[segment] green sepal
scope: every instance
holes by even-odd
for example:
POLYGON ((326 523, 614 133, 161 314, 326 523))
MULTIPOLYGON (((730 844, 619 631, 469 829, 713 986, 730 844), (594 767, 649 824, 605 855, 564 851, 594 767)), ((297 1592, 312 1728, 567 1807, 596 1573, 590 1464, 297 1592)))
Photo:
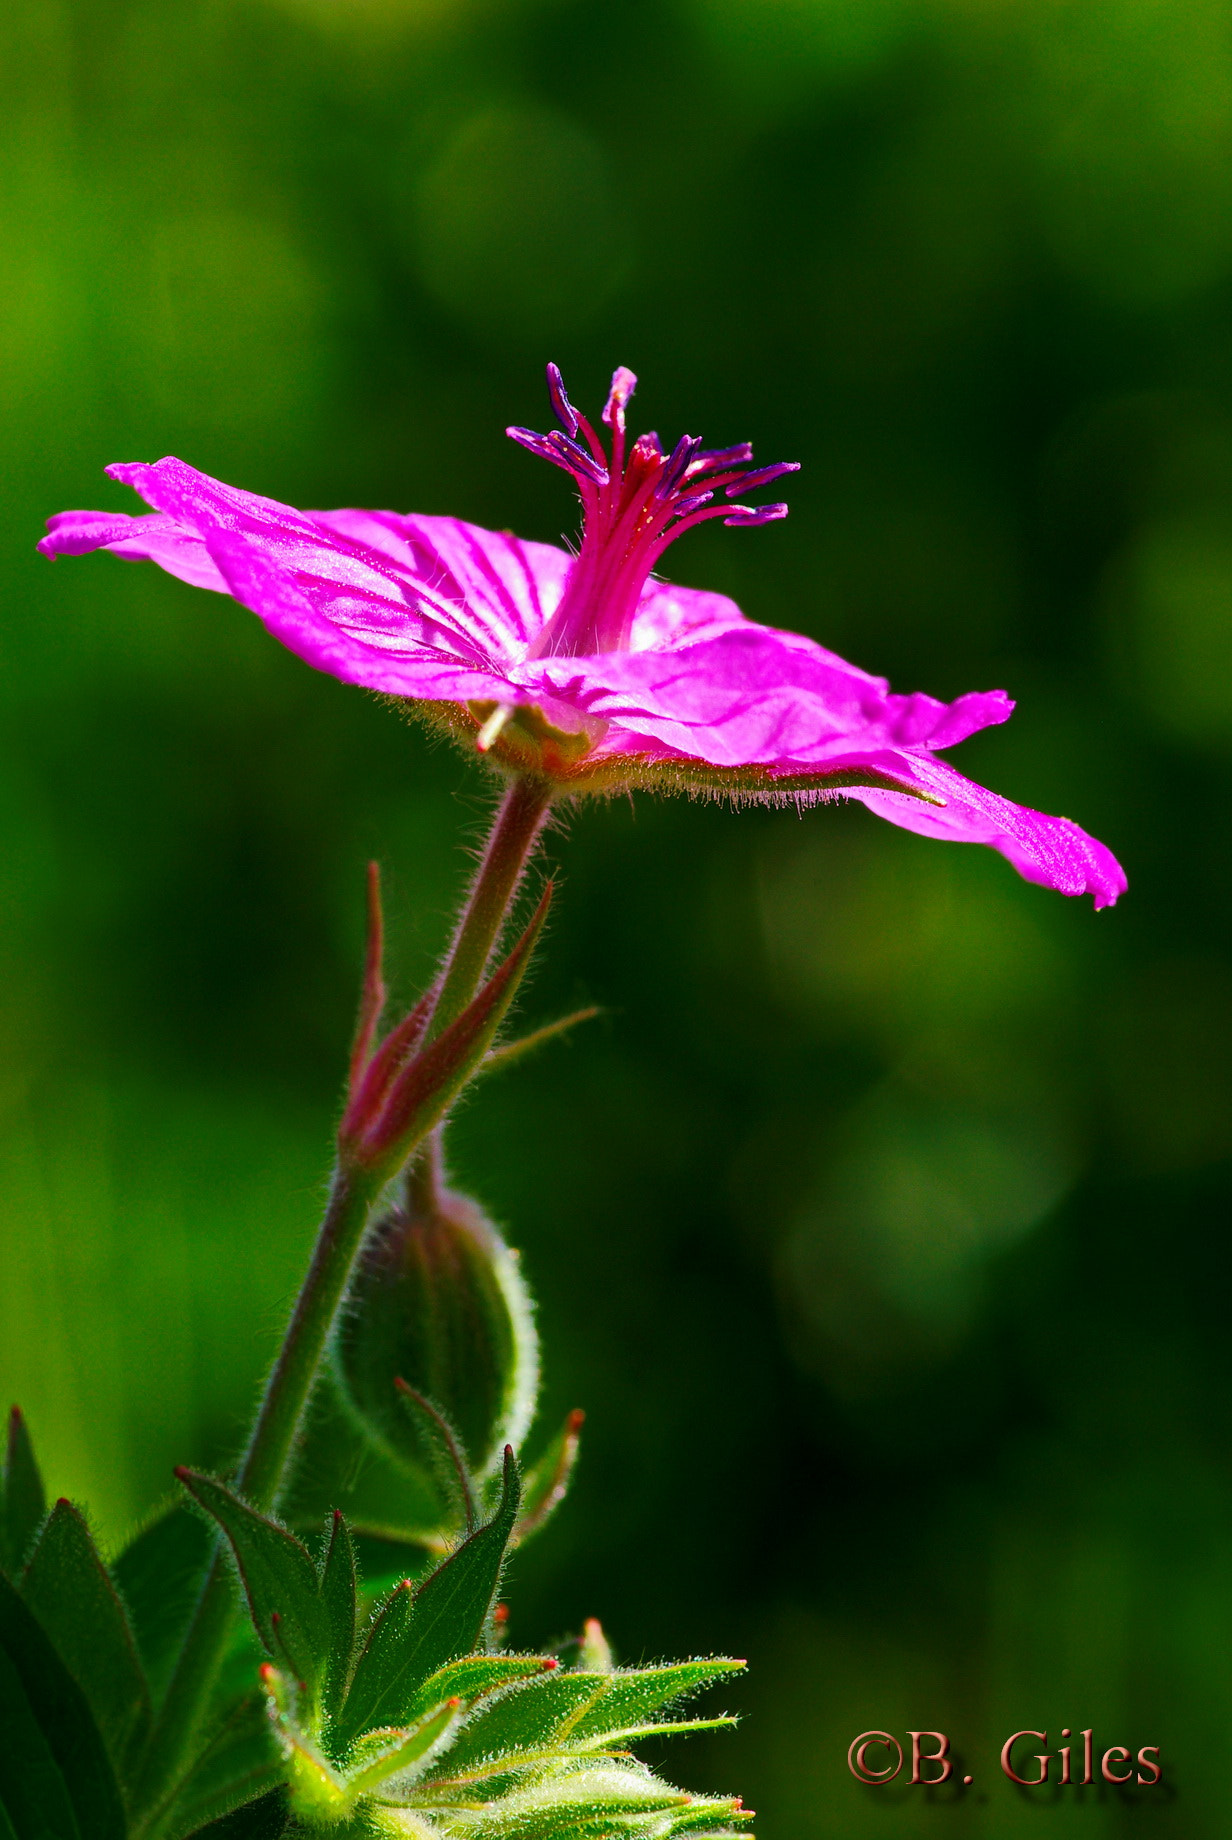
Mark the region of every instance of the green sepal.
POLYGON ((137 1760, 150 1731, 151 1709, 149 1691, 127 1614, 82 1515, 68 1500, 58 1500, 39 1536, 23 1576, 21 1593, 87 1698, 118 1775, 123 1780, 137 1760))
POLYGON ((256 1511, 230 1490, 214 1479, 180 1468, 175 1473, 191 1495, 220 1524, 230 1543, 255 1629, 267 1650, 279 1663, 288 1666, 304 1690, 314 1692, 330 1647, 329 1620, 315 1565, 306 1547, 280 1524, 256 1511))
POLYGON ((280 1514, 296 1531, 311 1532, 319 1528, 324 1516, 339 1508, 345 1513, 352 1535, 439 1552, 447 1548, 458 1524, 427 1465, 397 1464, 371 1441, 340 1397, 335 1376, 327 1367, 319 1380, 310 1405, 303 1440, 295 1458, 290 1482, 280 1501, 280 1514))
POLYGON ((340 1511, 335 1510, 323 1559, 320 1590, 328 1621, 329 1641, 322 1694, 323 1711, 328 1721, 336 1718, 344 1704, 350 1685, 354 1663, 357 1627, 358 1581, 353 1543, 345 1519, 340 1511))
POLYGON ((564 1499, 570 1485, 579 1450, 580 1431, 585 1415, 580 1409, 569 1413, 561 1430, 533 1466, 528 1469, 524 1481, 522 1509, 514 1536, 515 1544, 519 1544, 541 1529, 564 1499))
POLYGON ((280 1762, 263 1701, 252 1694, 231 1709, 176 1790, 170 1811, 159 1826, 160 1840, 178 1840, 239 1811, 276 1788, 281 1778, 280 1762))
POLYGON ((447 1498, 454 1493, 458 1455, 477 1478, 499 1474, 504 1444, 520 1445, 533 1419, 539 1382, 539 1350, 532 1298, 516 1255, 474 1201, 445 1187, 430 1152, 424 1152, 410 1173, 401 1202, 369 1229, 361 1248, 333 1343, 334 1370, 344 1401, 377 1449, 416 1476, 428 1467, 442 1478, 447 1498), (446 1464, 442 1474, 441 1425, 407 1409, 395 1390, 399 1381, 438 1412, 445 1426, 446 1464))
POLYGON ((450 1505, 450 1526, 456 1528, 460 1523, 468 1534, 474 1531, 479 1517, 479 1489, 463 1451, 461 1439, 446 1413, 399 1376, 394 1380, 394 1392, 405 1414, 418 1429, 423 1448, 429 1455, 443 1495, 450 1505))
POLYGON ((126 1822, 118 1784, 88 1702, 29 1609, 8 1580, 0 1576, 0 1800, 18 1840, 125 1840, 126 1822))
POLYGON ((164 1507, 141 1530, 112 1564, 111 1572, 126 1608, 152 1696, 158 1701, 167 1683, 196 1605, 215 1544, 216 1530, 180 1497, 164 1507))
POLYGON ((18 1406, 12 1406, 9 1418, 4 1462, 0 1475, 0 1569, 13 1578, 17 1576, 46 1512, 45 1492, 25 1419, 18 1406))
POLYGON ((513 1450, 507 1447, 501 1502, 492 1519, 468 1538, 414 1591, 407 1581, 395 1588, 372 1625, 338 1726, 338 1741, 345 1746, 371 1726, 402 1725, 420 1686, 446 1664, 468 1654, 478 1645, 491 1611, 520 1501, 520 1478, 513 1450))

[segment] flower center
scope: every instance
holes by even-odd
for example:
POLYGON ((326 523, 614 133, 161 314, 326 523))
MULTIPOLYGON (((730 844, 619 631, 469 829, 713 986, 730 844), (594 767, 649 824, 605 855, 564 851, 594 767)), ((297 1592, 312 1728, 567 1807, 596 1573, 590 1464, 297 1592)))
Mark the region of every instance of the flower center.
POLYGON ((744 443, 723 449, 703 449, 700 438, 685 436, 665 455, 656 433, 641 434, 626 450, 625 406, 636 387, 636 376, 624 366, 616 370, 601 421, 611 430, 611 456, 590 424, 569 402, 558 367, 546 366, 551 405, 563 429, 541 434, 515 426, 505 430, 512 439, 569 472, 577 482, 584 513, 582 541, 558 608, 534 642, 527 656, 574 656, 629 649, 632 624, 645 583, 668 545, 693 525, 719 516, 729 526, 743 527, 763 524, 787 516, 788 505, 711 504, 720 488, 728 501, 798 469, 798 463, 781 463, 753 470, 751 445, 744 443))

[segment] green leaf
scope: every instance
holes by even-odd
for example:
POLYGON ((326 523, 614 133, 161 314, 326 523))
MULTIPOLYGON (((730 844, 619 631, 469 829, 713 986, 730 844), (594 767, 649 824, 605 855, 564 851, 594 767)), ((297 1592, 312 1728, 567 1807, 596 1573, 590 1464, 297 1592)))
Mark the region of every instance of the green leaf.
POLYGON ((175 1474, 194 1497, 221 1526, 229 1539, 258 1636, 275 1659, 286 1664, 309 1693, 315 1688, 330 1648, 329 1618, 320 1591, 316 1568, 306 1548, 282 1526, 256 1511, 218 1481, 181 1468, 175 1474))
POLYGON ((9 1419, 5 1457, 0 1479, 0 1569, 16 1578, 45 1513, 45 1494, 25 1419, 19 1408, 13 1405, 9 1419))
POLYGON ((0 1577, 0 1799, 20 1840, 36 1840, 46 1832, 59 1840, 125 1840, 126 1824, 119 1789, 88 1702, 26 1604, 7 1580, 0 1577))
POLYGON ((465 1541, 413 1592, 408 1582, 397 1587, 370 1631, 339 1725, 340 1742, 349 1743, 369 1726, 400 1725, 423 1682, 450 1662, 470 1653, 479 1643, 493 1603, 520 1502, 520 1478, 512 1449, 507 1447, 501 1501, 494 1517, 465 1541))
POLYGON ((51 1840, 63 1840, 81 1833, 64 1777, 26 1694, 21 1680, 7 1654, 0 1648, 0 1802, 12 1831, 22 1840, 32 1840, 45 1835, 51 1840))
POLYGON ((403 1710, 409 1697, 404 1679, 412 1616, 413 1584, 407 1579, 397 1585, 371 1621, 343 1709, 337 1718, 334 1742, 341 1753, 364 1731, 375 1726, 383 1727, 403 1723, 403 1710))
POLYGON ((86 1697, 120 1778, 138 1757, 148 1735, 151 1715, 149 1692, 126 1613, 82 1515, 69 1501, 61 1499, 52 1511, 35 1546, 23 1578, 21 1593, 86 1697))
POLYGON ((448 1757, 450 1775, 471 1770, 486 1760, 509 1759, 512 1765, 520 1752, 538 1754, 557 1743, 576 1726, 607 1687, 612 1676, 571 1670, 544 1674, 500 1694, 471 1717, 448 1757))
POLYGON ((693 1799, 659 1780, 639 1765, 614 1765, 555 1774, 529 1788, 504 1796, 485 1807, 480 1830, 486 1840, 498 1840, 505 1835, 521 1840, 562 1840, 562 1836, 594 1836, 596 1840, 627 1831, 632 1818, 668 1814, 689 1807, 693 1799))
POLYGON ((580 1738, 603 1734, 645 1724, 659 1710, 743 1669, 745 1662, 726 1658, 710 1658, 635 1670, 620 1670, 606 1676, 607 1690, 578 1724, 574 1735, 580 1738))
POLYGON ((280 1761, 263 1701, 252 1695, 234 1707, 177 1786, 169 1810, 158 1830, 163 1840, 179 1840, 265 1796, 281 1781, 280 1761))
POLYGON ((448 1744, 461 1718, 460 1702, 453 1698, 410 1729, 381 1733, 371 1733, 361 1755, 354 1759, 348 1774, 348 1787, 355 1794, 370 1792, 395 1774, 404 1775, 417 1765, 425 1769, 448 1744))
POLYGON ((280 1840, 289 1820, 289 1810, 285 1792, 280 1787, 194 1831, 191 1840, 280 1840))
POLYGON ((350 1685, 355 1653, 357 1614, 357 1577, 354 1550, 347 1524, 340 1511, 335 1511, 323 1565, 320 1591, 328 1622, 329 1638, 322 1703, 327 1718, 336 1718, 344 1702, 350 1685))
POLYGON ((353 1802, 346 1781, 295 1716, 293 1697, 288 1694, 286 1678, 274 1667, 267 1663, 261 1670, 262 1682, 281 1753, 283 1775, 288 1784, 292 1811, 313 1827, 337 1825, 351 1813, 353 1802))
POLYGON ((150 1521, 112 1564, 112 1575, 126 1607, 154 1700, 161 1699, 197 1602, 218 1535, 203 1517, 179 1498, 150 1521))
POLYGON ((461 1544, 415 1591, 411 1646, 407 1670, 414 1687, 447 1663, 470 1653, 477 1647, 494 1604, 507 1551, 519 1511, 521 1496, 520 1471, 512 1448, 506 1446, 501 1498, 493 1518, 461 1544))
POLYGON ((556 1662, 542 1656, 472 1655, 450 1663, 433 1674, 418 1688, 405 1714, 408 1723, 421 1718, 433 1707, 457 1696, 472 1705, 481 1698, 501 1688, 556 1671, 556 1662))

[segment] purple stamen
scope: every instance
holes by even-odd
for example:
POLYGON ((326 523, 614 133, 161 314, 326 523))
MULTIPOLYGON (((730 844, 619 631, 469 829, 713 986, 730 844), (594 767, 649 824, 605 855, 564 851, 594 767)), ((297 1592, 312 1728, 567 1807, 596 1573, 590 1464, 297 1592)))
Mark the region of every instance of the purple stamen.
POLYGON ((770 465, 745 475, 727 488, 727 496, 731 497, 742 492, 755 490, 786 474, 800 470, 800 463, 783 462, 770 465))
POLYGON ((699 477, 706 473, 751 461, 753 457, 752 443, 744 442, 723 449, 701 450, 691 464, 691 471, 694 477, 699 477))
POLYGON ((546 369, 548 389, 552 407, 558 419, 570 437, 577 436, 579 425, 579 417, 568 398, 559 368, 553 363, 548 362, 546 369))
POLYGON ((553 431, 544 439, 559 458, 559 463, 568 469, 583 476, 596 486, 605 486, 609 481, 609 472, 576 442, 558 431, 553 431))
POLYGON ((713 499, 715 493, 709 489, 698 492, 683 493, 677 498, 673 509, 677 515, 684 515, 713 499))
POLYGON ((785 518, 788 514, 789 508, 786 503, 780 502, 760 507, 754 507, 739 505, 733 506, 723 520, 726 527, 739 528, 748 528, 785 518))
POLYGON ((682 436, 666 462, 662 473, 655 487, 654 498, 661 503, 668 499, 680 483, 692 459, 700 445, 700 437, 682 436))
POLYGON ((529 429, 516 426, 508 426, 505 431, 507 436, 536 455, 560 463, 559 458, 552 449, 547 437, 529 429))
POLYGON ((599 487, 607 485, 609 473, 575 442, 559 431, 552 431, 545 435, 523 428, 510 426, 506 430, 506 435, 539 457, 548 459, 573 475, 599 487))

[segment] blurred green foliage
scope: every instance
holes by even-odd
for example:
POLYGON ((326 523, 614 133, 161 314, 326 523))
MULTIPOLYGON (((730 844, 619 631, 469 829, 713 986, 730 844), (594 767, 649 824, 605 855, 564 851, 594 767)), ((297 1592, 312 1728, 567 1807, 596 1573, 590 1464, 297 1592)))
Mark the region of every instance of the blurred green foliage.
POLYGON ((452 1133, 454 1169, 507 1226, 541 1295, 551 1418, 590 1408, 576 1497, 515 1577, 516 1635, 537 1642, 599 1613, 626 1657, 724 1648, 754 1660, 738 1738, 698 1744, 690 1779, 749 1791, 769 1835, 996 1834, 1225 1833, 1232 1635, 1232 1363, 1226 1331, 1232 1091, 1229 768, 1232 740, 1232 14, 1230 0, 626 0, 9 0, 0 15, 0 574, 0 1381, 27 1409, 54 1487, 85 1498, 113 1542, 166 1491, 172 1462, 225 1463, 276 1335, 319 1209, 360 955, 362 862, 386 863, 403 994, 432 964, 487 797, 479 772, 284 653, 235 605, 106 557, 51 566, 32 554, 43 516, 64 506, 131 506, 101 466, 168 453, 285 501, 446 511, 550 541, 575 524, 566 483, 503 439, 506 422, 544 424, 543 360, 593 409, 618 361, 642 374, 639 423, 803 460, 786 526, 744 534, 706 529, 672 556, 679 579, 733 593, 752 617, 805 630, 908 689, 1009 688, 1019 714, 959 751, 964 770, 1024 802, 1071 813, 1122 855, 1132 891, 1110 915, 1021 884, 999 858, 894 832, 854 806, 795 816, 642 801, 579 811, 552 844, 566 882, 527 1016, 596 999, 607 1019, 480 1094, 452 1133), (1160 1743, 1170 1786, 1133 1805, 1110 1792, 1037 1814, 994 1770, 1010 1730, 1070 1724, 1110 1743, 1160 1743), (850 1737, 869 1727, 947 1729, 977 1780, 959 1808, 855 1786, 843 1761, 850 1737))

